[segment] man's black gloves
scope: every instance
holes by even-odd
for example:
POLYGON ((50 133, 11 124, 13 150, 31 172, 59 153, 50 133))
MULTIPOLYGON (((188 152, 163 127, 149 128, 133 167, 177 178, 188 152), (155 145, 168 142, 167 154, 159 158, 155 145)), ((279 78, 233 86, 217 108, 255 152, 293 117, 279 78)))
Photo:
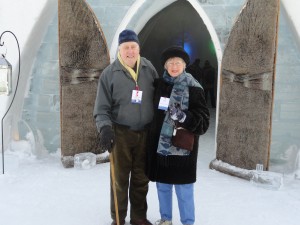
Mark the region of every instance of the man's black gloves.
POLYGON ((111 152, 115 137, 114 132, 111 127, 112 126, 105 126, 101 128, 100 135, 100 146, 101 150, 107 150, 110 154, 111 152))

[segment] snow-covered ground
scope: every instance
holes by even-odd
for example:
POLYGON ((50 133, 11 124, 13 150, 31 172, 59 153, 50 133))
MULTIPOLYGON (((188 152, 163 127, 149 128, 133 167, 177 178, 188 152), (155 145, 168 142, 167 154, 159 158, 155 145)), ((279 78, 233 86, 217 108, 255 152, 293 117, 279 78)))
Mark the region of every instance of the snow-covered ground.
MULTIPOLYGON (((29 142, 14 142, 7 156, 6 174, 0 176, 0 225, 84 225, 109 225, 111 221, 110 215, 109 196, 109 163, 98 164, 90 170, 66 169, 61 165, 59 153, 38 159, 31 154, 29 142)), ((208 168, 210 161, 215 158, 214 145, 214 119, 208 132, 200 138, 200 149, 198 159, 197 183, 195 183, 196 225, 256 225, 260 224, 269 225, 298 225, 300 220, 300 180, 294 179, 293 175, 284 175, 283 186, 278 190, 271 190, 255 186, 251 182, 224 174, 208 168)), ((158 202, 155 184, 151 182, 148 197, 148 219, 153 222, 159 219, 158 202)), ((173 225, 180 225, 176 196, 174 195, 173 212, 174 216, 173 225)), ((214 118, 214 112, 211 117, 214 118)))
MULTIPOLYGON (((32 153, 33 149, 30 143, 31 138, 29 133, 28 141, 11 142, 10 150, 6 152, 5 165, 5 174, 0 176, 0 225, 108 225, 111 221, 109 210, 109 163, 99 164, 90 170, 64 169, 60 161, 60 153, 58 152, 54 155, 45 155, 41 158, 36 158, 32 153)), ((270 190, 255 186, 248 181, 233 177, 208 168, 209 163, 215 158, 214 145, 215 129, 215 121, 212 121, 209 131, 200 138, 200 144, 197 182, 195 183, 196 225, 298 225, 300 221, 300 180, 296 179, 293 174, 285 174, 282 187, 278 190, 270 190)), ((21 49, 29 42, 33 24, 39 20, 41 11, 48 0, 0 0, 0 34, 5 30, 12 30, 19 39, 21 49)), ((148 219, 153 222, 159 219, 158 204, 155 183, 150 183, 148 198, 148 219)), ((179 214, 174 194, 174 225, 179 225, 179 214)), ((0 112, 4 111, 7 101, 6 97, 0 97, 0 112)), ((15 66, 17 59, 17 55, 10 56, 16 52, 8 52, 9 61, 15 66)), ((291 18, 300 21, 296 11, 291 18)), ((296 4, 296 0, 284 0, 285 3, 292 2, 296 4)), ((14 40, 11 40, 11 45, 15 45, 14 40)))

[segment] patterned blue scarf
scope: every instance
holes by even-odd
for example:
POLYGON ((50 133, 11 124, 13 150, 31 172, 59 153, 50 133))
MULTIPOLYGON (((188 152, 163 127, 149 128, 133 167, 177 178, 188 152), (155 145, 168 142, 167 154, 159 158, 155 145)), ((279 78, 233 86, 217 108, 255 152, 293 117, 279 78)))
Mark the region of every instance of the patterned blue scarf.
MULTIPOLYGON (((163 79, 167 82, 174 85, 171 92, 169 106, 176 104, 179 104, 182 110, 187 110, 189 106, 189 88, 194 86, 201 87, 201 85, 195 80, 191 74, 185 72, 176 77, 172 77, 165 71, 163 75, 163 79)), ((171 143, 171 139, 175 127, 175 123, 170 117, 169 111, 168 110, 164 119, 163 124, 160 135, 159 140, 157 152, 159 154, 167 156, 168 155, 172 155, 185 156, 191 153, 187 150, 175 147, 171 143)))

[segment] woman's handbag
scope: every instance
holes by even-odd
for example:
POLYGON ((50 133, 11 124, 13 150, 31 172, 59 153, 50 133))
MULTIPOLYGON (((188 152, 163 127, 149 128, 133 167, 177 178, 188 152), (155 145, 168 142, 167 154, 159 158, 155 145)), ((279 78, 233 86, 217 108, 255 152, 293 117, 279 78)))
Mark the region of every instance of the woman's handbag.
POLYGON ((182 127, 175 127, 175 128, 171 141, 173 146, 190 151, 194 150, 193 149, 195 135, 190 131, 182 127))

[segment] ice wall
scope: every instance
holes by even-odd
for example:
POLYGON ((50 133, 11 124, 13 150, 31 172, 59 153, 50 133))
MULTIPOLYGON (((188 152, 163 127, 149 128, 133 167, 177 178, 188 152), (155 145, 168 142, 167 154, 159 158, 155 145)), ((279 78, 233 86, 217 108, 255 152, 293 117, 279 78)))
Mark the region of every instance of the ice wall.
MULTIPOLYGON (((281 10, 279 31, 277 65, 277 70, 275 82, 275 94, 272 137, 271 154, 271 170, 282 170, 289 171, 294 169, 295 165, 295 155, 298 154, 300 146, 300 53, 298 45, 282 6, 281 10)), ((41 132, 44 142, 45 147, 51 152, 56 151, 60 146, 59 97, 58 49, 57 18, 57 14, 55 14, 46 34, 42 42, 33 66, 29 91, 26 96, 23 111, 22 119, 34 130, 41 132)), ((224 49, 230 30, 236 17, 245 1, 243 0, 198 0, 201 6, 207 14, 213 24, 221 44, 222 49, 224 49)), ((108 46, 111 46, 112 41, 116 31, 127 11, 135 1, 131 0, 88 0, 88 2, 93 9, 99 20, 104 32, 108 46)), ((155 4, 157 0, 146 0, 143 4, 155 4)), ((24 134, 28 128, 23 127, 24 134)), ((128 25, 134 28, 134 23, 128 25)), ((165 4, 173 2, 167 0, 165 4)))

